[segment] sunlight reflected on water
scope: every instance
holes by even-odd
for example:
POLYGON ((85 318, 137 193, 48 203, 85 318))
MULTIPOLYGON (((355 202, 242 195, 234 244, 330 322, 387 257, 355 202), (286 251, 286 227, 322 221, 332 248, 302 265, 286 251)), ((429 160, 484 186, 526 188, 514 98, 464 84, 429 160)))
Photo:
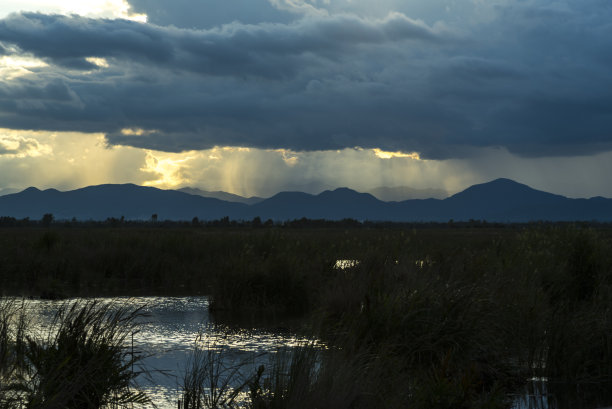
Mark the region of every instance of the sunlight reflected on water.
POLYGON ((335 263, 334 268, 338 269, 342 269, 342 270, 354 267, 360 264, 360 260, 344 259, 337 259, 335 263))
MULTIPOLYGON (((147 357, 141 361, 141 366, 149 372, 149 376, 137 378, 138 383, 149 395, 158 408, 176 408, 179 397, 180 383, 185 366, 196 344, 196 340, 214 347, 223 347, 224 357, 230 365, 251 361, 244 369, 248 371, 262 364, 267 365, 271 354, 281 347, 294 347, 307 343, 309 340, 284 331, 277 332, 258 329, 244 329, 236 330, 223 326, 214 325, 208 313, 208 297, 139 297, 135 298, 124 298, 102 299, 101 302, 111 302, 118 307, 141 308, 147 315, 141 319, 142 324, 140 331, 134 334, 133 341, 134 349, 143 352, 147 357)), ((68 301, 26 300, 26 308, 30 317, 31 331, 38 338, 45 337, 48 331, 58 307, 68 301)))

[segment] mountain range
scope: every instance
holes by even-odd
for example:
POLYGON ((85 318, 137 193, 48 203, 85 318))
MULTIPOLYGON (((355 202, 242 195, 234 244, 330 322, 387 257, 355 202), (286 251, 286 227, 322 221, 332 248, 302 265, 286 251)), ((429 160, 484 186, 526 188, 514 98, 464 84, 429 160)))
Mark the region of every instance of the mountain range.
MULTIPOLYGON (((434 198, 441 199, 448 197, 449 195, 447 191, 440 189, 418 189, 404 186, 392 187, 383 186, 368 190, 364 193, 369 193, 378 199, 384 201, 402 201, 412 199, 434 198)), ((178 189, 178 191, 201 196, 215 198, 226 201, 243 203, 251 205, 265 200, 265 198, 255 196, 249 197, 245 197, 221 191, 209 191, 196 188, 186 187, 178 189)), ((15 192, 6 192, 10 194, 15 192)))
POLYGON ((612 221, 612 199, 597 197, 586 199, 573 199, 537 190, 523 184, 507 179, 497 179, 491 182, 475 185, 444 199, 431 198, 396 201, 383 201, 368 193, 362 193, 346 188, 325 191, 317 195, 300 192, 282 192, 266 199, 254 197, 246 198, 222 192, 210 192, 185 189, 181 191, 160 189, 129 184, 92 186, 64 192, 53 189, 41 190, 31 187, 21 192, 0 196, 0 215, 21 218, 40 219, 44 213, 51 213, 59 220, 104 220, 110 217, 143 220, 149 220, 155 213, 159 220, 190 220, 194 217, 204 220, 215 220, 226 216, 233 220, 249 220, 257 216, 264 220, 289 220, 303 218, 337 220, 348 218, 359 220, 417 222, 445 222, 451 219, 458 221, 473 219, 500 222, 557 221, 612 221))

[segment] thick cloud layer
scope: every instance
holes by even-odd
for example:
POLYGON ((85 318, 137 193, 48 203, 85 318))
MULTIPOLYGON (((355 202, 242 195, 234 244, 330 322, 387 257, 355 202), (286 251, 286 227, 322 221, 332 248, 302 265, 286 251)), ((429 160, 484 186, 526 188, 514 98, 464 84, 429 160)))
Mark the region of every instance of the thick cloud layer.
POLYGON ((295 14, 289 11, 280 9, 266 0, 175 0, 171 1, 165 0, 130 0, 131 9, 136 12, 146 14, 149 22, 156 25, 165 26, 171 25, 182 28, 192 28, 207 29, 235 22, 246 24, 273 23, 288 23, 295 20, 295 14))
POLYGON ((0 42, 3 54, 36 57, 48 65, 30 69, 28 74, 0 82, 0 123, 7 128, 104 132, 111 143, 168 151, 203 149, 219 145, 300 150, 326 150, 357 146, 395 151, 415 151, 428 158, 466 157, 481 147, 502 147, 522 156, 540 156, 590 154, 612 149, 612 57, 612 6, 605 0, 540 0, 480 2, 467 1, 393 2, 340 1, 318 2, 274 0, 268 21, 262 12, 250 20, 225 24, 229 14, 222 13, 192 30, 185 14, 164 18, 161 2, 152 2, 149 9, 133 0, 137 12, 157 10, 159 25, 126 21, 30 13, 14 14, 0 20, 0 42))

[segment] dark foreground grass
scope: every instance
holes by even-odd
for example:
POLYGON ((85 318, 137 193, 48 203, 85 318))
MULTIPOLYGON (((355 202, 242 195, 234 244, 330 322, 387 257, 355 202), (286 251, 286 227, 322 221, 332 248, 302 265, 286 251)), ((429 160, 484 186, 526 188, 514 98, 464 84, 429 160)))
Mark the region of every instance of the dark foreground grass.
POLYGON ((127 349, 127 340, 137 329, 136 319, 142 315, 140 310, 130 311, 95 301, 80 301, 64 304, 56 313, 53 324, 46 335, 34 334, 28 330, 23 311, 16 308, 15 301, 4 299, 0 301, 0 325, 7 330, 2 341, 4 356, 0 370, 0 408, 64 409, 129 408, 150 402, 147 396, 136 388, 134 382, 139 373, 134 367, 142 357, 142 352, 127 349))
POLYGON ((331 349, 317 352, 317 359, 297 359, 306 369, 294 370, 295 362, 284 369, 284 378, 277 375, 278 367, 268 368, 258 379, 267 379, 252 400, 254 407, 276 408, 311 407, 506 408, 528 379, 547 379, 548 389, 555 394, 549 398, 560 408, 574 407, 578 401, 586 408, 612 404, 609 392, 612 382, 612 245, 609 232, 585 228, 548 226, 510 231, 376 231, 367 239, 356 234, 353 240, 369 240, 369 246, 361 246, 359 254, 345 252, 361 263, 349 268, 338 269, 325 262, 320 268, 307 273, 303 265, 285 269, 264 268, 251 274, 245 269, 227 276, 228 280, 212 286, 213 297, 233 300, 229 307, 239 311, 259 306, 275 311, 284 310, 282 298, 274 298, 275 285, 265 286, 265 282, 280 283, 292 300, 309 314, 312 333, 324 340, 331 349), (231 292, 241 295, 234 299, 231 292))
POLYGON ((333 230, 242 229, 214 229, 192 228, 171 229, 159 228, 102 228, 90 229, 57 227, 52 229, 32 228, 16 228, 0 229, 0 291, 5 295, 107 296, 111 295, 195 295, 210 294, 213 287, 221 287, 229 282, 248 281, 253 290, 241 305, 218 300, 220 309, 233 308, 239 309, 252 302, 261 307, 271 304, 293 310, 293 302, 277 301, 284 292, 284 285, 293 285, 293 278, 304 278, 295 287, 296 291, 332 266, 336 257, 354 258, 370 244, 366 230, 357 234, 364 239, 352 236, 355 231, 333 230), (292 272, 291 280, 283 280, 283 274, 292 272))
MULTIPOLYGON (((79 295, 210 294, 212 311, 217 319, 235 316, 298 317, 312 336, 321 339, 329 348, 325 350, 303 349, 270 365, 245 375, 244 387, 253 408, 345 407, 367 408, 503 408, 529 378, 548 378, 550 387, 563 384, 559 390, 609 390, 612 377, 612 234, 610 230, 548 225, 525 228, 405 229, 98 229, 28 229, 0 231, 1 277, 4 293, 79 295), (335 267, 338 259, 359 260, 357 264, 344 269, 335 267)), ((583 395, 596 404, 612 404, 596 392, 583 395)))
POLYGON ((27 348, 26 329, 26 316, 23 304, 13 299, 4 299, 0 301, 0 408, 5 408, 16 407, 19 402, 15 393, 10 390, 14 387, 16 378, 21 377, 26 366, 26 352, 27 348))

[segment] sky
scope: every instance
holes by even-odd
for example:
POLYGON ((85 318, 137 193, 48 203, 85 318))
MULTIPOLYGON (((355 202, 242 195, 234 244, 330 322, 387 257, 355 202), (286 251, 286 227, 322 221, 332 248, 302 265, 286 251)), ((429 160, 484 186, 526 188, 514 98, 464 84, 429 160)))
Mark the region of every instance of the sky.
POLYGON ((503 176, 533 187, 571 197, 612 196, 612 2, 605 0, 93 0, 5 0, 0 3, 0 193, 30 187, 68 189, 103 183, 132 183, 170 189, 189 186, 246 195, 270 196, 280 191, 299 190, 314 193, 343 185, 363 192, 381 186, 444 189, 450 193, 503 176))

